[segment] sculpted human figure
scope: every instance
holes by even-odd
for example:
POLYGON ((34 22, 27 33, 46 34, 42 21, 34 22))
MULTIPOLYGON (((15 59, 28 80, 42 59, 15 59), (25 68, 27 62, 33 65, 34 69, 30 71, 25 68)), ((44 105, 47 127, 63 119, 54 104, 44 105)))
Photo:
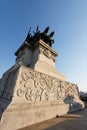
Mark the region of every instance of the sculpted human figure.
POLYGON ((52 38, 54 34, 54 32, 51 32, 48 36, 49 26, 45 28, 46 29, 42 32, 40 32, 39 27, 38 25, 35 32, 34 30, 33 33, 35 35, 31 35, 30 31, 31 33, 31 26, 30 28, 27 36, 25 41, 29 42, 31 45, 32 46, 34 46, 35 43, 41 39, 42 40, 51 47, 52 47, 53 42, 54 44, 54 39, 52 39, 52 38))
POLYGON ((52 32, 48 35, 49 39, 49 46, 53 47, 52 46, 53 42, 54 44, 54 39, 52 39, 53 35, 54 35, 54 31, 52 32))

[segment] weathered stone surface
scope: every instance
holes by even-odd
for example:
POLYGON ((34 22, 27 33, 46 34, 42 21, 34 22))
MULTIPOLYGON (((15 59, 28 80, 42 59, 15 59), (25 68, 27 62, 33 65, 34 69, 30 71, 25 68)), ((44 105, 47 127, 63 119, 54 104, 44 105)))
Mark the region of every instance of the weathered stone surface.
POLYGON ((16 64, 12 67, 6 72, 3 75, 2 79, 0 79, 0 116, 1 120, 0 125, 0 130, 16 130, 23 127, 42 121, 58 116, 71 112, 83 109, 84 105, 82 101, 80 101, 78 92, 78 88, 76 84, 68 82, 67 81, 65 77, 60 73, 56 71, 55 66, 55 58, 57 54, 52 48, 41 40, 40 40, 35 44, 34 49, 30 47, 29 43, 25 42, 23 44, 16 53, 15 53, 17 57, 16 60, 16 64))
POLYGON ((38 71, 51 76, 54 77, 58 78, 62 80, 66 80, 65 76, 63 75, 55 69, 55 58, 58 54, 58 53, 54 51, 51 47, 41 40, 39 40, 37 44, 36 44, 34 48, 31 48, 27 42, 24 42, 20 48, 18 49, 16 53, 15 53, 17 57, 16 59, 16 63, 22 65, 23 65, 34 70, 38 71))
POLYGON ((6 111, 5 111, 1 120, 0 129, 3 130, 7 130, 11 129, 12 130, 16 130, 23 127, 28 126, 32 124, 37 123, 42 121, 47 120, 56 116, 57 116, 57 114, 61 115, 67 113, 68 111, 68 103, 67 105, 63 104, 60 104, 60 106, 57 102, 53 103, 55 102, 37 102, 39 103, 35 102, 28 103, 24 102, 26 103, 20 103, 10 104, 6 111))
MULTIPOLYGON (((58 79, 47 75, 36 71, 31 70, 26 67, 21 66, 20 70, 19 68, 19 73, 18 77, 19 77, 17 80, 17 86, 15 88, 15 94, 14 92, 16 99, 17 97, 17 101, 21 99, 21 97, 23 102, 23 100, 34 101, 42 101, 59 100, 65 100, 65 99, 67 100, 66 103, 68 101, 67 98, 68 96, 72 96, 72 98, 77 98, 75 99, 79 98, 78 93, 78 88, 75 84, 64 81, 62 81, 58 79)), ((71 98, 70 100, 72 100, 71 98)))
POLYGON ((19 67, 20 66, 15 66, 8 71, 6 76, 6 72, 2 78, 3 82, 5 78, 6 82, 3 87, 4 87, 3 92, 1 88, 0 92, 2 93, 0 97, 0 115, 2 116, 1 119, 0 129, 3 130, 9 130, 9 127, 11 130, 15 130, 19 128, 20 128, 42 121, 55 117, 58 115, 60 116, 61 115, 66 114, 66 113, 75 111, 80 110, 84 107, 84 104, 79 100, 78 89, 77 85, 64 81, 62 81, 58 79, 39 72, 33 70, 23 66, 19 67), (12 79, 12 78, 14 78, 14 83, 12 79))

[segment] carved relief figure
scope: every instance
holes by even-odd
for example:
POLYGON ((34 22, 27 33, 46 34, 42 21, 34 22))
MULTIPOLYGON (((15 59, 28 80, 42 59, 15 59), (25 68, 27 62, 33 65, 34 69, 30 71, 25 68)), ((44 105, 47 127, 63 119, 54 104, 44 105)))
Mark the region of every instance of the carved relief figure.
POLYGON ((54 39, 52 39, 52 38, 54 34, 54 32, 51 32, 48 36, 49 26, 45 28, 46 29, 42 32, 40 32, 39 27, 40 26, 37 26, 36 31, 37 32, 33 31, 33 35, 34 34, 33 36, 30 32, 31 32, 31 26, 30 28, 27 36, 25 41, 26 41, 32 45, 30 46, 34 46, 36 42, 40 40, 41 39, 47 44, 51 47, 52 47, 53 42, 54 44, 54 39))
POLYGON ((57 79, 41 73, 40 72, 36 72, 31 70, 27 71, 22 71, 21 74, 21 81, 19 82, 20 86, 19 84, 20 88, 17 91, 18 98, 19 97, 25 97, 23 98, 29 101, 43 101, 58 100, 64 100, 67 96, 72 95, 77 95, 78 97, 78 93, 76 85, 74 85, 74 84, 63 81, 61 81, 57 79))

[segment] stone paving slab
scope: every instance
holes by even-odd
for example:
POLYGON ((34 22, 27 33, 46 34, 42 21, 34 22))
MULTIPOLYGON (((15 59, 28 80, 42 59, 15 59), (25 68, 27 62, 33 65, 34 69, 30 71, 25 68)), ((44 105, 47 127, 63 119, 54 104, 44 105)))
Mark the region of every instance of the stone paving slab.
POLYGON ((84 110, 76 112, 71 114, 67 114, 63 116, 54 118, 40 123, 29 126, 21 129, 19 130, 87 130, 87 108, 84 109, 84 110))

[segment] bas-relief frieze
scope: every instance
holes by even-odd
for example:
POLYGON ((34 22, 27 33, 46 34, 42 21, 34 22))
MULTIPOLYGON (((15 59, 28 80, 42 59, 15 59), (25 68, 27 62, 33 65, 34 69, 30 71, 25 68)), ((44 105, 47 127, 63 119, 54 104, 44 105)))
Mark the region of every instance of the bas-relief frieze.
POLYGON ((71 96, 75 97, 77 95, 78 98, 78 90, 76 85, 74 84, 63 81, 61 81, 57 79, 41 73, 40 72, 36 72, 31 70, 22 70, 21 75, 21 77, 19 83, 18 83, 20 87, 17 90, 17 96, 21 98, 21 97, 29 101, 41 101, 60 100, 64 100, 67 96, 71 96))

